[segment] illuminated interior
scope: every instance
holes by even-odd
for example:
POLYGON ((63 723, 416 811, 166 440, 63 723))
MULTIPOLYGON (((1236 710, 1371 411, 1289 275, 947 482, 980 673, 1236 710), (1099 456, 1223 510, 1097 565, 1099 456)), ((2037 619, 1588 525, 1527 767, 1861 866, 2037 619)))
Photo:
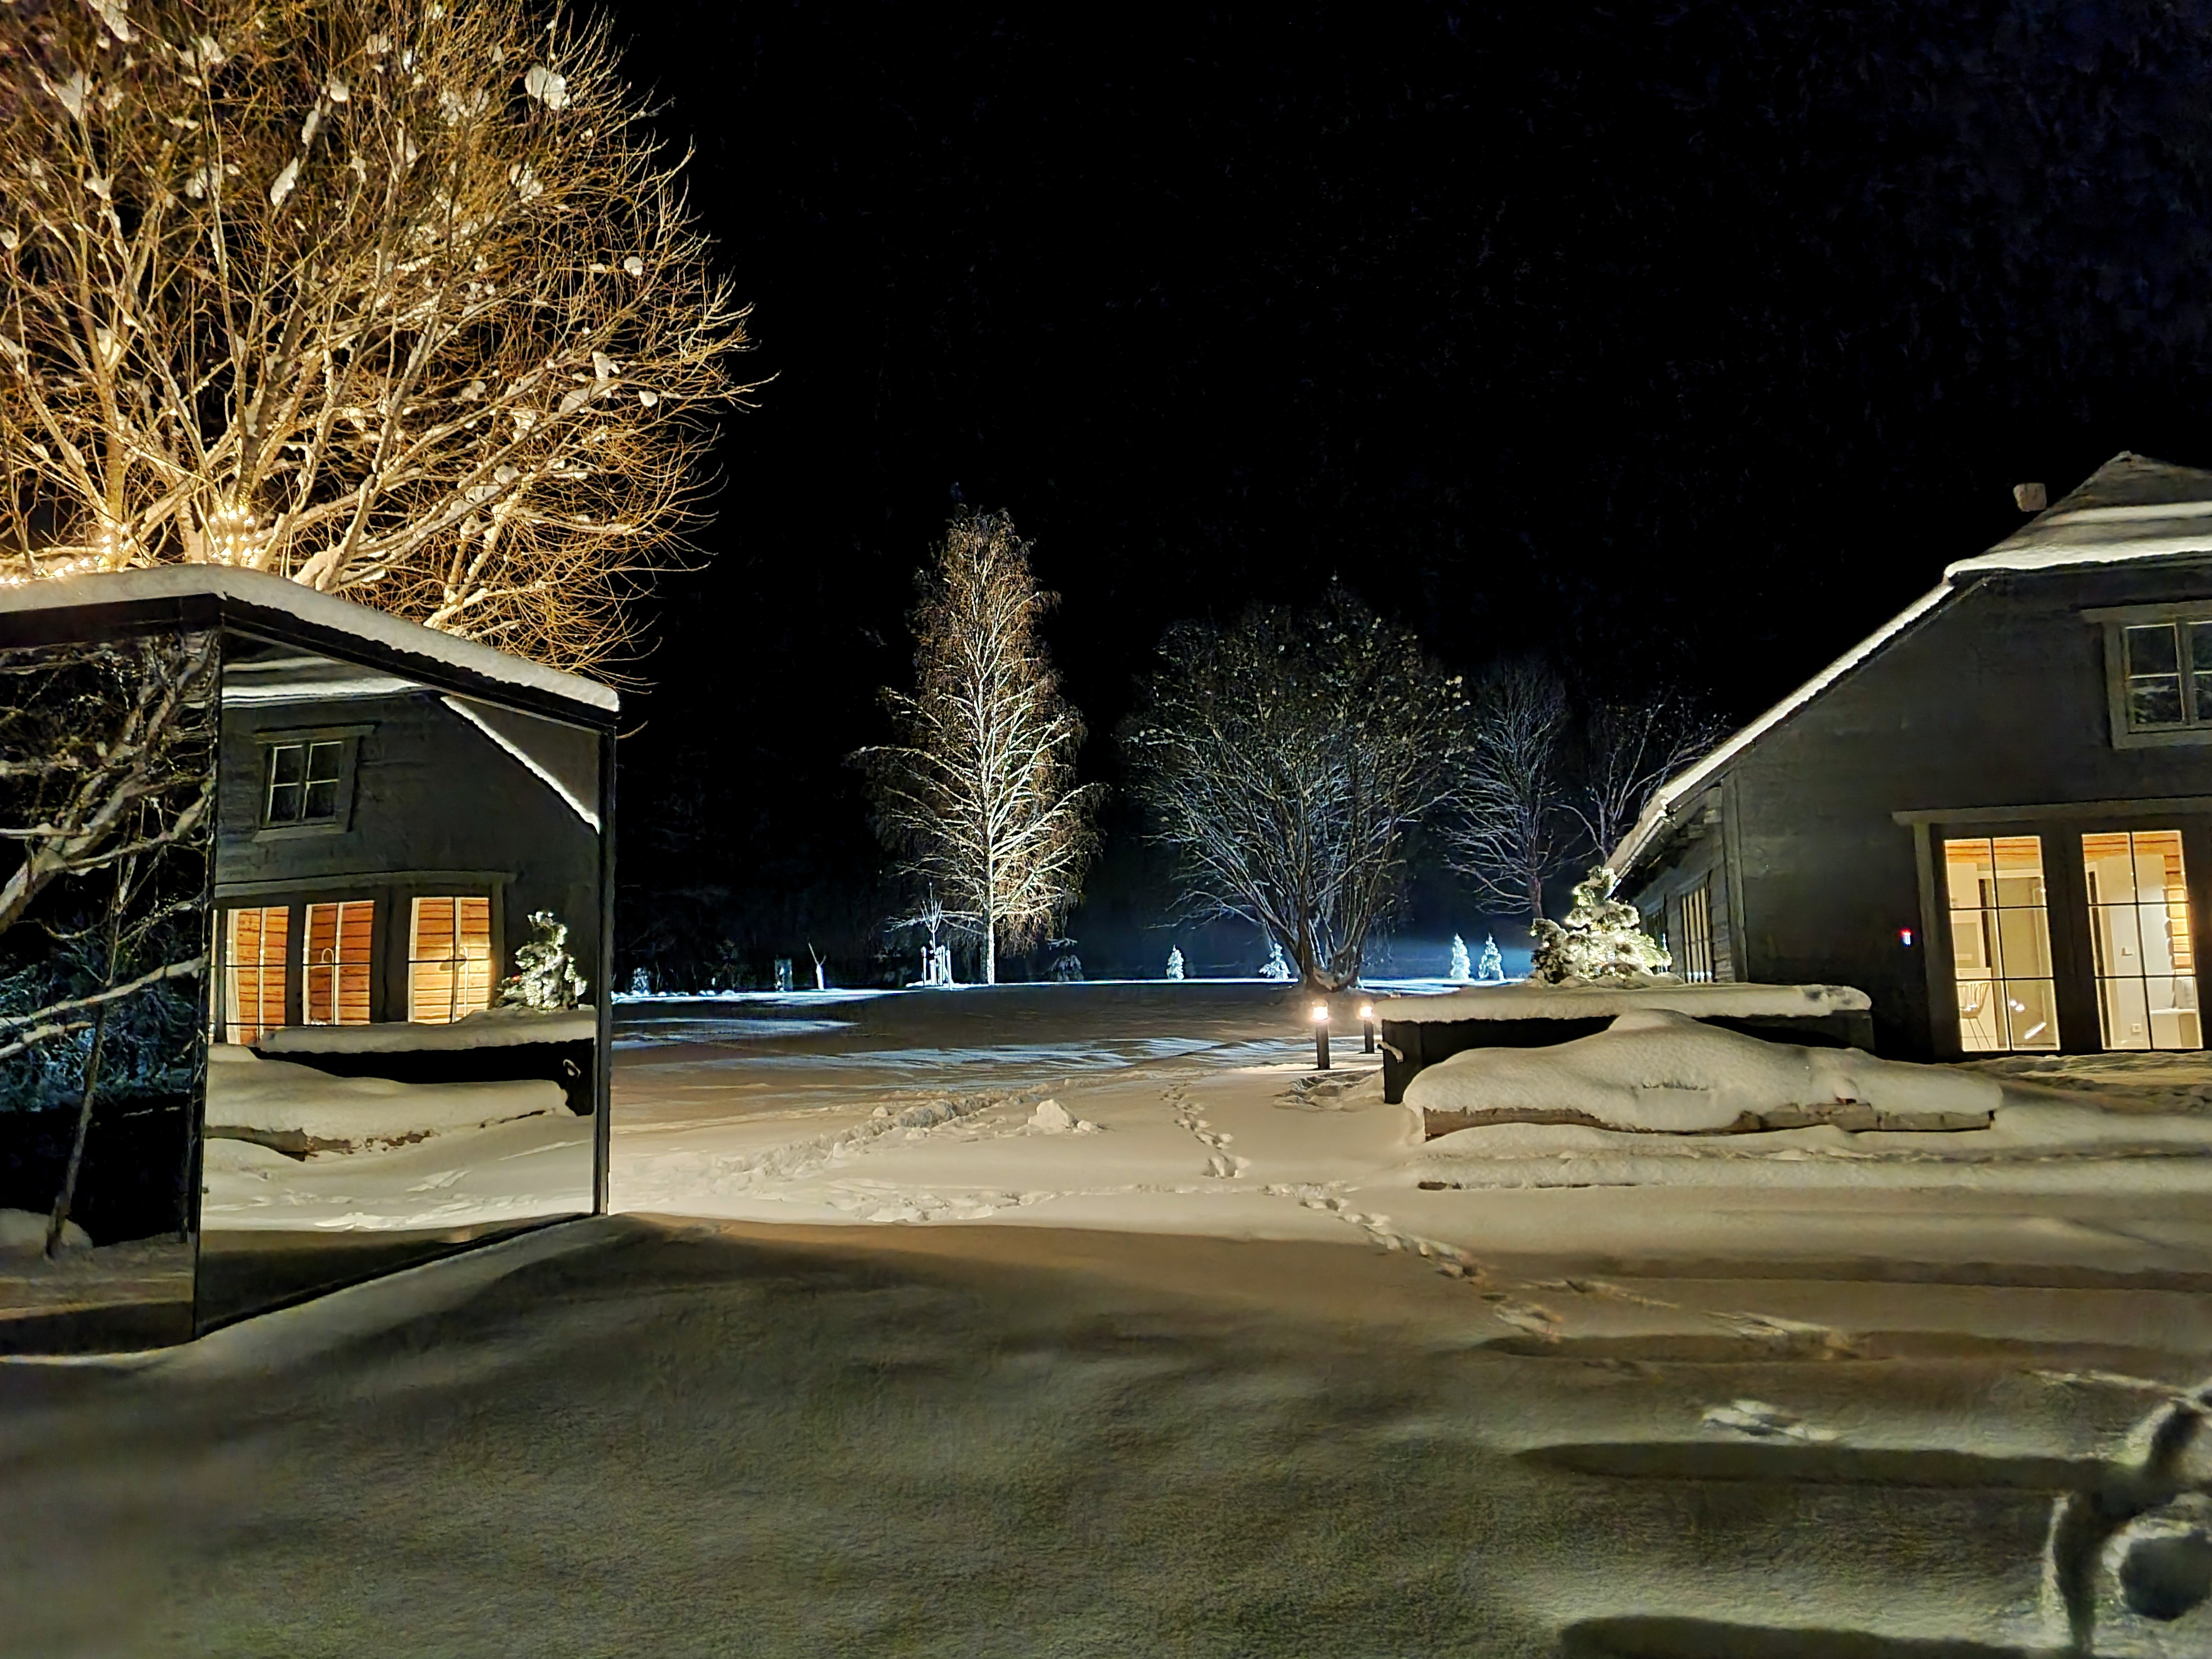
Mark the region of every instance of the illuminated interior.
POLYGON ((2027 836, 1946 840, 1943 846, 1961 1048, 1968 1053, 2057 1050, 2060 1045, 2040 837, 2027 836))
POLYGON ((421 1023, 448 1023, 489 1007, 491 989, 490 900, 483 896, 419 897, 413 901, 409 970, 409 1019, 421 1023))
POLYGON ((370 1024, 371 959, 375 908, 373 900, 307 904, 303 958, 303 1020, 309 1025, 350 1025, 370 1024))
POLYGON ((2203 1046, 2183 850, 2179 831, 2168 830, 2085 835, 2082 847, 2102 1042, 2106 1049, 2195 1049, 2203 1046))
POLYGON ((238 908, 228 911, 224 933, 224 1029, 218 1040, 235 1043, 252 1043, 284 1024, 289 912, 286 906, 238 908))

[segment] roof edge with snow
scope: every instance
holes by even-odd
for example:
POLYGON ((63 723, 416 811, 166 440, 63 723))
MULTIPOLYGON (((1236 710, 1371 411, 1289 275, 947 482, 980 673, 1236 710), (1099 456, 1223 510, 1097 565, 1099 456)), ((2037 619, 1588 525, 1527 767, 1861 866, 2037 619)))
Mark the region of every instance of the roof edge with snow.
POLYGON ((620 708, 617 693, 595 680, 550 667, 319 591, 270 573, 218 565, 172 564, 121 571, 51 578, 0 587, 0 614, 23 614, 77 608, 211 598, 285 616, 312 627, 374 643, 387 651, 455 671, 477 680, 526 690, 613 714, 620 708))
POLYGON ((1934 611, 1963 586, 1987 574, 2212 553, 2212 471, 2182 467, 2122 451, 2064 497, 1984 553, 1947 565, 1940 584, 1778 703, 1660 787, 1607 862, 1623 877, 1660 842, 1675 811, 1753 743, 1780 726, 1934 611))

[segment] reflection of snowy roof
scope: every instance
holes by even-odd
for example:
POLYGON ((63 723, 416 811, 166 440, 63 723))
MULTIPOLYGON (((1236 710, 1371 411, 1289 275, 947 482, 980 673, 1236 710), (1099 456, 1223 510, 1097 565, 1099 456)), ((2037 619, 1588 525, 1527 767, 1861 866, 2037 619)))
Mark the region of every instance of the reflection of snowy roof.
POLYGON ((1564 1019, 1613 1017, 1630 1011, 1660 1009, 1701 1018, 1812 1017, 1871 1009, 1865 993, 1849 987, 1813 985, 1790 986, 1724 982, 1650 987, 1565 986, 1524 983, 1464 988, 1447 995, 1391 1000, 1376 1004, 1376 1018, 1388 1023, 1442 1024, 1475 1020, 1564 1019))
POLYGON ((290 616, 303 623, 375 643, 397 653, 460 670, 469 674, 609 711, 619 708, 616 692, 595 681, 547 667, 316 590, 276 574, 224 566, 179 564, 34 581, 0 587, 0 612, 21 612, 212 596, 290 616))
POLYGON ((1607 862, 1624 875, 1654 846, 1670 814, 1736 756, 1911 628, 1959 589, 1984 574, 2212 553, 2212 471, 2179 466, 2123 451, 2078 487, 1984 554, 1948 565, 1944 581, 1780 702, 1659 788, 1607 862))

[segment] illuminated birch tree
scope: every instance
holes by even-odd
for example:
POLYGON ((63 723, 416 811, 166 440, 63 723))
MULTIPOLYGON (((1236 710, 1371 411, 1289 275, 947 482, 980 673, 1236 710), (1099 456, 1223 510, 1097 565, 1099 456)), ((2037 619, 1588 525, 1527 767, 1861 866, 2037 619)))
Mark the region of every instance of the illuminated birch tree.
POLYGON ((1079 716, 1063 699, 1036 626, 1055 599, 1039 590, 1030 566, 1030 549, 1006 514, 963 512, 951 521, 913 620, 918 687, 914 694, 884 692, 900 742, 862 750, 854 757, 870 774, 878 830, 915 884, 932 883, 948 922, 980 945, 984 983, 995 983, 999 951, 1019 951, 1043 937, 1079 897, 1081 878, 1096 848, 1093 823, 1102 787, 1075 784, 1073 762, 1085 732, 1079 716))
POLYGON ((649 133, 603 22, 538 15, 523 0, 62 0, 0 9, 0 581, 181 561, 264 569, 558 666, 587 669, 620 657, 635 636, 629 604, 696 512, 712 411, 744 396, 730 371, 745 317, 689 216, 676 160, 649 133))

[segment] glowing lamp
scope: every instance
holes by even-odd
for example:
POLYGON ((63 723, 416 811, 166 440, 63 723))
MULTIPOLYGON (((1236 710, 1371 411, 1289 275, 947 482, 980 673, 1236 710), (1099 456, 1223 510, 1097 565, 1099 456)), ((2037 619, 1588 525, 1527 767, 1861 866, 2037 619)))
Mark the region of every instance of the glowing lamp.
POLYGON ((1315 1036, 1317 1070, 1326 1071, 1330 1068, 1329 1031, 1329 1010, 1326 1002, 1316 1002, 1311 1007, 1310 1013, 1315 1036))
POLYGON ((1363 1027, 1363 1053, 1371 1054, 1376 1051, 1374 1009, 1371 1003, 1362 1003, 1358 1011, 1363 1027))

